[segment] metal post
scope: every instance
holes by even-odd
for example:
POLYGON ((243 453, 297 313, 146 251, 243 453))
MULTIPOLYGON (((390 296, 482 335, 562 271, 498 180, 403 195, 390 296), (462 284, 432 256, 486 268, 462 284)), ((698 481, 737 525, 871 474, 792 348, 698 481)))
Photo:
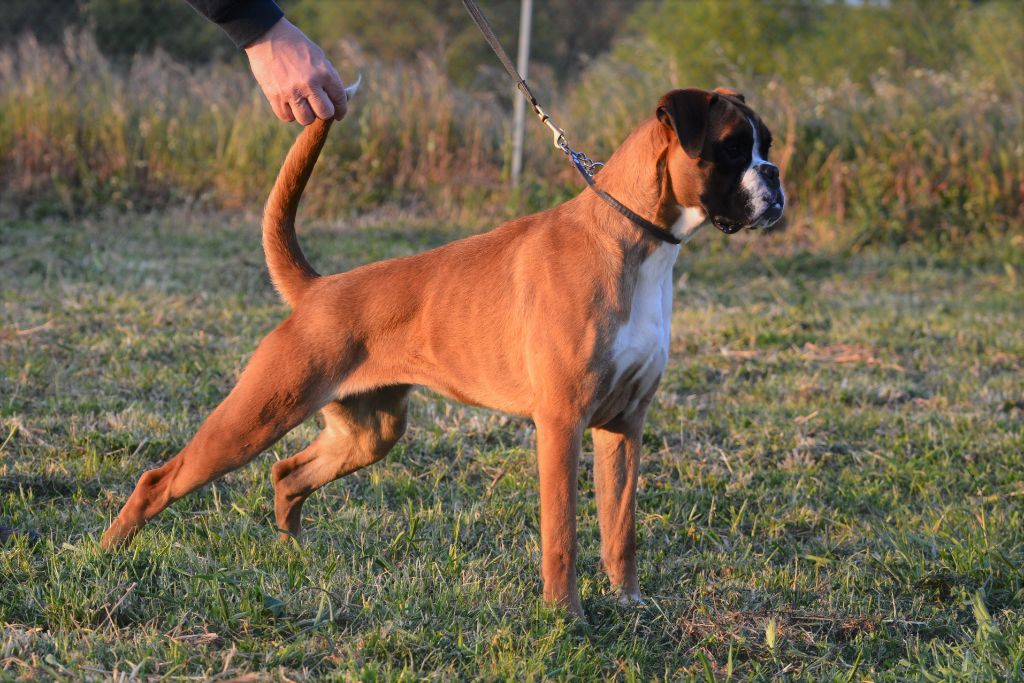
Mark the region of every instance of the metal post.
MULTIPOLYGON (((525 113, 526 101, 517 90, 514 103, 513 152, 511 171, 511 181, 513 188, 518 188, 522 167, 525 126, 525 113)), ((530 39, 532 19, 532 0, 521 0, 521 7, 517 63, 518 69, 523 79, 527 78, 529 59, 530 39)))

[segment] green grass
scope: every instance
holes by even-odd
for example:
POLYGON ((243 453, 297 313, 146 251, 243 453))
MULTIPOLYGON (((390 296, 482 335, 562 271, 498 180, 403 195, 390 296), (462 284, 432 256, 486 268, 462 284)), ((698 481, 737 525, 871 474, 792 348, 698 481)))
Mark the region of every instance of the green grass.
MULTIPOLYGON (((125 553, 103 554, 96 539, 144 469, 174 454, 230 386, 257 340, 287 313, 267 284, 255 224, 182 215, 0 225, 0 523, 38 530, 45 539, 33 547, 21 539, 0 550, 0 678, 228 677, 259 673, 278 680, 465 678, 524 680, 579 678, 738 680, 998 680, 1024 677, 1024 302, 1021 240, 948 254, 873 251, 852 255, 767 252, 772 237, 707 235, 684 251, 679 264, 672 360, 647 425, 639 500, 640 568, 646 606, 620 607, 598 569, 598 542, 589 451, 580 472, 580 576, 587 626, 541 604, 535 466, 529 422, 460 406, 420 391, 413 402, 410 431, 387 460, 324 489, 306 505, 308 535, 302 546, 275 542, 269 462, 298 450, 317 430, 311 420, 250 466, 179 503, 156 519, 125 553)), ((310 228, 301 236, 314 264, 326 271, 428 248, 461 234, 460 227, 408 225, 310 228)))

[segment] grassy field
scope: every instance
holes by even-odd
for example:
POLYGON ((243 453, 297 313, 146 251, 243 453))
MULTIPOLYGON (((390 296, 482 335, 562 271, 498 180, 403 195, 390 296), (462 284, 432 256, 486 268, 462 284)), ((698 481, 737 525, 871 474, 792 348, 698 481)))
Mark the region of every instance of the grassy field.
MULTIPOLYGON (((103 554, 96 540, 143 470, 175 453, 230 386, 257 340, 287 314, 267 284, 255 223, 181 214, 174 217, 0 223, 0 523, 39 531, 44 541, 0 546, 0 678, 69 678, 419 679, 471 678, 521 680, 580 678, 738 680, 1019 680, 1024 674, 1024 245, 1020 239, 937 256, 909 249, 848 254, 768 253, 772 237, 706 235, 683 251, 679 265, 671 363, 648 422, 639 498, 642 608, 619 606, 600 572, 589 452, 581 468, 580 577, 589 624, 576 623, 540 603, 537 493, 530 423, 416 394, 409 433, 386 461, 326 488, 306 504, 308 536, 302 546, 275 542, 269 462, 298 450, 317 430, 311 420, 250 466, 174 506, 151 524, 126 553, 103 554)), ((407 223, 397 228, 379 224, 310 227, 301 237, 314 264, 326 271, 435 246, 462 231, 407 223)))

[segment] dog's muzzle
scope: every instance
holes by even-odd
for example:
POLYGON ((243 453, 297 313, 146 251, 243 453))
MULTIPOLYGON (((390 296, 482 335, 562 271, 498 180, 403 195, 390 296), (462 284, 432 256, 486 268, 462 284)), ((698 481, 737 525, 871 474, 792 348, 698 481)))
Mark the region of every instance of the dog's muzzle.
POLYGON ((771 195, 767 202, 766 208, 751 223, 750 227, 753 229, 760 228, 770 229, 781 217, 784 211, 785 203, 785 196, 780 181, 779 168, 770 162, 764 162, 756 167, 757 172, 765 185, 770 189, 771 195))
POLYGON ((756 203, 763 207, 758 214, 743 221, 738 221, 721 216, 712 216, 711 221, 713 225, 725 234, 734 234, 744 228, 753 229, 769 229, 782 218, 785 207, 785 195, 780 182, 778 169, 773 164, 765 163, 755 168, 762 183, 758 199, 756 203))

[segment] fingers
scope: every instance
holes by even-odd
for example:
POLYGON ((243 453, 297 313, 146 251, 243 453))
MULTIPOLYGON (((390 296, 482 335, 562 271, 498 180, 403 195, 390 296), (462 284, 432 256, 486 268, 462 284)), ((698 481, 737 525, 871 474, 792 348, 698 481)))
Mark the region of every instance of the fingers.
POLYGON ((308 125, 318 118, 326 120, 333 118, 340 121, 347 112, 347 96, 340 78, 332 68, 329 76, 310 83, 308 93, 304 94, 295 91, 286 103, 291 118, 278 117, 286 121, 295 120, 304 126, 308 125))
POLYGON ((329 119, 335 117, 335 107, 325 90, 313 85, 311 94, 306 98, 315 116, 321 119, 329 119))
POLYGON ((335 119, 340 121, 344 117, 347 112, 347 105, 348 99, 341 78, 332 66, 328 64, 329 70, 324 85, 324 90, 333 105, 335 119))
POLYGON ((280 120, 286 122, 291 122, 295 120, 294 116, 287 100, 274 97, 276 98, 267 98, 275 115, 280 120))
POLYGON ((304 126, 308 126, 317 118, 310 105, 308 98, 304 97, 294 99, 288 103, 295 121, 304 126))
MULTIPOLYGON (((318 118, 323 119, 340 118, 344 116, 344 109, 338 114, 335 105, 324 89, 314 87, 308 95, 293 93, 288 98, 280 97, 269 99, 274 114, 281 120, 287 122, 296 121, 305 127, 318 118)), ((342 88, 340 97, 345 98, 344 90, 342 88)), ((345 100, 341 99, 344 107, 345 100)))
POLYGON ((263 36, 245 48, 254 75, 276 116, 283 121, 296 121, 305 126, 317 119, 341 119, 347 112, 347 95, 340 77, 321 49, 285 19, 281 19, 263 36))
POLYGON ((306 127, 317 119, 342 119, 348 110, 348 96, 337 72, 322 50, 283 18, 262 38, 245 48, 249 63, 257 82, 269 102, 274 115, 283 121, 296 121, 306 127))

